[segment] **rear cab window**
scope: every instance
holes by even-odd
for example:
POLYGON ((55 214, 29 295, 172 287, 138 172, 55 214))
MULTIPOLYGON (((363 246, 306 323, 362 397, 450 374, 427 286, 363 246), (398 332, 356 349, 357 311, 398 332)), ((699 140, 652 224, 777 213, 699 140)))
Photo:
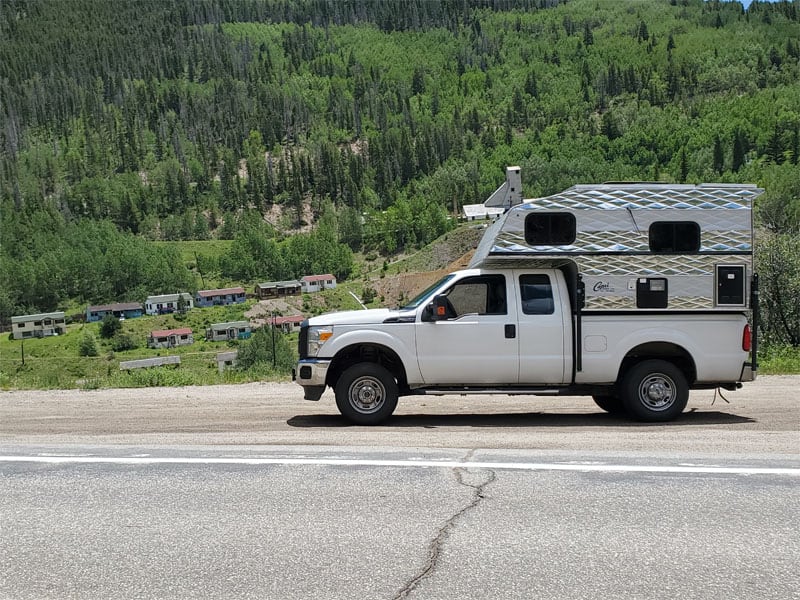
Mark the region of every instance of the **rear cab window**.
POLYGON ((523 314, 530 315, 546 315, 553 314, 555 309, 554 303, 552 286, 550 278, 547 274, 524 274, 519 276, 519 284, 521 307, 523 314))

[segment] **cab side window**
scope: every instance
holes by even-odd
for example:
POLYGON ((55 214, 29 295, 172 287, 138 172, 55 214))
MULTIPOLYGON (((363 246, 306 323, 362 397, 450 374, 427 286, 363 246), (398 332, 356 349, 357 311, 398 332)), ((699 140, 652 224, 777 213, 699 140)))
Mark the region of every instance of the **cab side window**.
POLYGON ((551 283, 548 275, 542 274, 527 274, 520 276, 519 280, 520 286, 520 295, 523 313, 528 315, 545 314, 553 314, 554 310, 554 303, 551 283))
POLYGON ((502 315, 507 314, 507 307, 505 277, 501 275, 482 275, 463 279, 455 284, 446 294, 452 308, 452 314, 448 317, 453 318, 466 314, 491 315, 502 315))

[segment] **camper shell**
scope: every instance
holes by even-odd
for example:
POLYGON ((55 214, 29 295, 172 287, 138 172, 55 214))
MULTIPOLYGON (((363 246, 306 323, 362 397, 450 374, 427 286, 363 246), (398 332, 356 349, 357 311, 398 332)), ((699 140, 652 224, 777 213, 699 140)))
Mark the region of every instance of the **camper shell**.
POLYGON ((576 185, 560 193, 541 198, 524 200, 512 206, 489 227, 470 262, 469 268, 560 268, 570 275, 567 282, 582 280, 585 291, 583 311, 740 311, 750 307, 751 283, 753 279, 753 242, 752 203, 763 190, 748 184, 715 184, 607 183, 594 185, 576 185))

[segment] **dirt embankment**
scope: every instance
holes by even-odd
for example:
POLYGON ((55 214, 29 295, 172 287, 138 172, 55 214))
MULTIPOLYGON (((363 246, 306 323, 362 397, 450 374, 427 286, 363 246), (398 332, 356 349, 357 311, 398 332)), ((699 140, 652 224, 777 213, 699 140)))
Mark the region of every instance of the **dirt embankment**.
POLYGON ((370 284, 384 300, 383 305, 390 306, 400 304, 410 299, 448 273, 460 269, 467 267, 485 230, 482 226, 474 226, 467 229, 461 229, 451 233, 412 256, 406 257, 402 262, 407 264, 407 271, 403 271, 383 277, 373 277, 370 284))
MULTIPOLYGON (((400 305, 431 285, 446 274, 455 270, 466 268, 485 230, 485 225, 478 224, 460 228, 445 235, 430 245, 414 253, 396 257, 385 273, 379 268, 374 270, 363 284, 363 288, 370 287, 374 289, 381 306, 390 307, 400 305)), ((319 298, 312 294, 265 300, 253 306, 245 315, 253 323, 264 324, 273 315, 284 316, 317 314, 331 309, 319 298)), ((360 295, 362 290, 355 288, 354 293, 360 295)))

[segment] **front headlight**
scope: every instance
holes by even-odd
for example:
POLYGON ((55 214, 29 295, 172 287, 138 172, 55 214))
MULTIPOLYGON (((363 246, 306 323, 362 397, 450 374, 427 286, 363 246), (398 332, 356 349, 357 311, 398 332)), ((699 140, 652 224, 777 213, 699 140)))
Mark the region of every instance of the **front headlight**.
POLYGON ((333 333, 333 327, 329 326, 327 327, 310 327, 308 337, 308 355, 314 357, 318 355, 321 348, 325 341, 332 337, 333 333))

